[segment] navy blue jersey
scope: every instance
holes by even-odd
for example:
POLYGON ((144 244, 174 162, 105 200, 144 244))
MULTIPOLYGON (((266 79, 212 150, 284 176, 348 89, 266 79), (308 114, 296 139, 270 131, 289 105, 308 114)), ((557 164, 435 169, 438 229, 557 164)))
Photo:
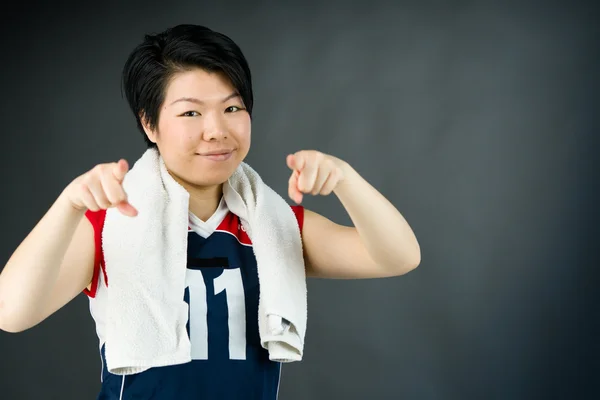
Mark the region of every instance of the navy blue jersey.
MULTIPOLYGON (((191 344, 192 362, 179 365, 153 368, 137 374, 124 376, 108 373, 104 356, 103 320, 102 316, 108 279, 104 272, 101 248, 96 257, 100 268, 95 270, 92 285, 86 292, 90 298, 90 309, 95 320, 100 342, 100 350, 102 361, 102 386, 98 399, 238 399, 276 400, 278 392, 281 364, 269 360, 268 351, 261 347, 258 326, 258 310, 259 288, 256 260, 253 253, 251 242, 242 227, 237 216, 228 211, 223 201, 214 216, 205 223, 191 215, 188 236, 188 255, 186 287, 181 297, 190 305, 187 329, 191 344)), ((89 213, 88 217, 94 225, 97 232, 101 232, 104 216, 97 213, 89 213)), ((301 227, 304 213, 302 207, 293 207, 301 227)))

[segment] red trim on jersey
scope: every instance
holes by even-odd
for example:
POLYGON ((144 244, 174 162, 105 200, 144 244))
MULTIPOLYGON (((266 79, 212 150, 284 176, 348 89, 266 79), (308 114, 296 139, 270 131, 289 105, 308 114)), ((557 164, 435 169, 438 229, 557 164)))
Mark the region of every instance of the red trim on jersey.
POLYGON ((104 257, 102 249, 102 232, 106 215, 106 210, 101 210, 96 212, 88 210, 85 215, 93 226, 94 232, 95 251, 94 270, 90 290, 84 288, 84 293, 90 297, 94 298, 97 292, 100 270, 102 270, 105 283, 108 283, 106 272, 104 266, 104 257))
MULTIPOLYGON (((228 213, 228 214, 217 228, 216 231, 227 232, 231 234, 236 237, 239 242, 244 245, 253 245, 249 237, 241 224, 238 216, 232 213, 228 213)), ((291 207, 297 220, 301 235, 302 235, 302 231, 304 219, 304 209, 301 205, 291 206, 291 207)))
MULTIPOLYGON (((83 292, 89 297, 94 298, 98 289, 99 275, 100 271, 102 271, 105 283, 108 287, 108 279, 105 268, 104 256, 102 246, 102 232, 106 216, 106 210, 101 210, 96 212, 88 210, 85 215, 92 225, 94 230, 95 252, 94 270, 90 290, 85 288, 83 292)), ((239 219, 236 215, 230 212, 225 218, 216 230, 232 233, 242 244, 251 245, 250 239, 241 226, 239 219)), ((299 205, 291 206, 295 215, 302 235, 304 216, 304 207, 299 205)))
POLYGON ((231 234, 236 237, 239 242, 244 245, 248 245, 248 246, 252 244, 250 239, 243 227, 242 227, 238 216, 230 212, 229 212, 221 223, 215 231, 227 232, 231 234))
POLYGON ((93 273, 92 281, 91 279, 90 289, 86 288, 84 288, 83 293, 87 295, 88 297, 95 298, 98 285, 99 277, 99 268, 96 267, 97 264, 95 262, 94 266, 93 273))
POLYGON ((303 227, 304 219, 304 207, 300 205, 293 205, 291 207, 297 219, 300 230, 301 236, 302 236, 303 227))

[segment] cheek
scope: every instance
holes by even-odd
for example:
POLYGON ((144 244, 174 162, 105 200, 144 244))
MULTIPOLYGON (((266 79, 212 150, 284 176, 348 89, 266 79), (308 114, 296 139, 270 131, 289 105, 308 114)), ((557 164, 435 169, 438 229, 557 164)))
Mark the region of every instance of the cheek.
POLYGON ((170 122, 165 122, 160 131, 159 140, 163 147, 175 149, 182 151, 195 148, 200 137, 201 127, 190 123, 192 121, 168 121, 170 122))
POLYGON ((251 134, 251 124, 249 116, 246 116, 246 118, 240 118, 234 121, 230 127, 230 131, 234 133, 236 139, 240 145, 249 146, 250 142, 251 134))

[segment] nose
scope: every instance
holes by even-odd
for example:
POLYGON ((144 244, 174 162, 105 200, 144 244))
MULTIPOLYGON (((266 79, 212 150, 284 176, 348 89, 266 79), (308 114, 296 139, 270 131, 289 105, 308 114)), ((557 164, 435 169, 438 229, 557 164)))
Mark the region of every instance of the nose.
POLYGON ((216 141, 225 139, 227 136, 227 127, 223 117, 220 115, 215 115, 215 113, 212 113, 205 116, 205 120, 203 136, 204 140, 209 141, 216 141))

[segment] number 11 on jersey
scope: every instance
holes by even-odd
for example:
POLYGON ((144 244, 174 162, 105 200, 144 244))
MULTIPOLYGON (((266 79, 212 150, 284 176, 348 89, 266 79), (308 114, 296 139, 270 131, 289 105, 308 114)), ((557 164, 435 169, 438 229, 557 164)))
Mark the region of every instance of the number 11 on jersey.
MULTIPOLYGON (((240 268, 224 269, 222 274, 214 279, 214 297, 224 291, 226 296, 228 314, 229 346, 229 358, 236 360, 246 360, 246 314, 244 289, 240 268)), ((208 360, 208 317, 207 290, 201 270, 188 270, 189 306, 190 310, 189 322, 192 353, 192 360, 208 360)))

